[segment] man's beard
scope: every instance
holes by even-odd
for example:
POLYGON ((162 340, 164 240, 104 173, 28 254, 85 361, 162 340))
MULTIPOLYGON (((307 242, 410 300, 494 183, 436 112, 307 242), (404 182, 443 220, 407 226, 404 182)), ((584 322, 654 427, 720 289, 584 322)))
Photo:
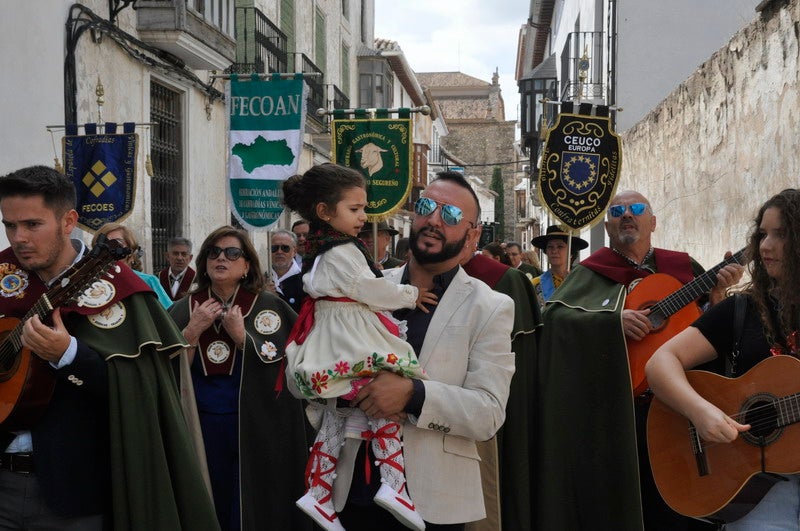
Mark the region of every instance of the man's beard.
POLYGON ((630 233, 620 234, 619 239, 620 243, 627 246, 631 245, 637 242, 639 238, 639 234, 637 233, 634 234, 630 233))
MULTIPOLYGON (((416 262, 420 264, 434 264, 444 262, 460 255, 466 243, 467 237, 467 231, 461 240, 449 243, 444 243, 440 251, 436 252, 430 252, 424 249, 419 249, 418 242, 419 233, 412 230, 410 236, 410 247, 416 262)), ((441 232, 431 228, 426 228, 427 232, 432 232, 444 241, 445 237, 441 232)))

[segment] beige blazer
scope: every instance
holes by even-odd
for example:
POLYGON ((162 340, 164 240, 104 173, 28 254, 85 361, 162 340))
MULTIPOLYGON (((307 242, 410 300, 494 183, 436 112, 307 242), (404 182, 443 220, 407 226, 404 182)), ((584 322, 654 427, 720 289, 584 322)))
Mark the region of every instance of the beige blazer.
MULTIPOLYGON (((494 291, 481 281, 470 277, 460 268, 439 303, 429 326, 419 357, 429 379, 424 381, 425 401, 419 418, 407 421, 403 428, 404 453, 408 490, 420 514, 427 522, 439 524, 461 523, 482 519, 485 515, 478 455, 475 442, 490 439, 503 424, 510 383, 514 370, 514 355, 511 351, 511 333, 514 316, 513 302, 509 297, 494 291)), ((345 504, 351 481, 354 458, 360 441, 349 440, 341 452, 334 489, 334 504, 340 511, 345 504)), ((404 267, 386 271, 386 278, 399 283, 404 271, 404 267)))

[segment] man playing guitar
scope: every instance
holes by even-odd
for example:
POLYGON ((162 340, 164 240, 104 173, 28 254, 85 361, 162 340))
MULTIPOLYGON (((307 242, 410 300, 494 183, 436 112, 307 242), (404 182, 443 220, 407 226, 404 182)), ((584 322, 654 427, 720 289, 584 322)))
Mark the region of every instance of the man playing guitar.
MULTIPOLYGON (((543 316, 544 323, 540 351, 539 377, 540 395, 539 495, 540 528, 549 529, 605 528, 627 530, 653 529, 688 529, 689 521, 671 510, 663 503, 650 477, 644 437, 644 428, 650 393, 633 398, 628 355, 630 347, 653 332, 648 309, 626 308, 625 300, 634 283, 654 273, 666 273, 684 285, 704 271, 688 254, 652 248, 651 237, 656 227, 656 217, 648 200, 637 191, 623 191, 611 200, 605 225, 611 246, 600 249, 576 266, 548 303, 543 316), (606 487, 610 480, 615 489, 606 487)), ((720 267, 709 296, 711 305, 724 298, 726 289, 739 281, 744 269, 735 263, 720 267)))
POLYGON ((182 336, 146 285, 121 262, 109 276, 105 271, 118 257, 106 251, 120 245, 110 242, 89 252, 81 241, 69 238, 77 223, 76 192, 71 180, 49 167, 27 167, 0 178, 0 211, 10 247, 0 253, 0 312, 6 333, 0 343, 0 451, 0 529, 215 529, 215 518, 179 406, 168 357, 184 345, 182 336))

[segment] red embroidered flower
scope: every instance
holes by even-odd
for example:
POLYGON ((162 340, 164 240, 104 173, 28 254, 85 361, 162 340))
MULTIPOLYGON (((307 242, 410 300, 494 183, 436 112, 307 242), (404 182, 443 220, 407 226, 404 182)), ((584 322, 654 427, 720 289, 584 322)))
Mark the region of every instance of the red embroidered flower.
POLYGON ((350 368, 349 364, 345 361, 340 361, 335 364, 334 371, 335 372, 340 375, 344 375, 348 373, 350 369, 350 368))
POLYGON ((312 387, 316 393, 320 393, 323 390, 327 388, 327 382, 330 377, 326 374, 321 372, 317 372, 312 376, 311 381, 312 387))
POLYGON ((396 364, 396 363, 398 359, 397 355, 393 353, 389 353, 391 354, 388 354, 386 359, 387 363, 392 364, 396 364))

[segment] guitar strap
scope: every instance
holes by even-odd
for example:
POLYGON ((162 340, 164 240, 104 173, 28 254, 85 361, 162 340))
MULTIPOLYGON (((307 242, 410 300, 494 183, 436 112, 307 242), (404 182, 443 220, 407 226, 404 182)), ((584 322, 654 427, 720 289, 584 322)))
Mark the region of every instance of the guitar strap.
POLYGON ((737 366, 737 362, 741 352, 741 346, 744 324, 745 315, 747 306, 747 299, 745 295, 737 293, 733 295, 734 297, 734 340, 732 350, 729 356, 726 356, 726 362, 725 375, 730 378, 736 377, 737 366))

